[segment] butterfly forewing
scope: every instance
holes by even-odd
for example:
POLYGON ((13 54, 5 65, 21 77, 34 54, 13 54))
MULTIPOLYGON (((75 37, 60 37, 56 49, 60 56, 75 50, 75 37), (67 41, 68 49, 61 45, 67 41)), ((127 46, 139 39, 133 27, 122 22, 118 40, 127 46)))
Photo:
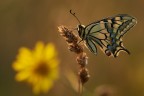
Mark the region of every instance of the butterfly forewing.
POLYGON ((128 54, 129 52, 128 50, 124 48, 122 41, 122 38, 121 38, 129 29, 133 27, 136 23, 137 22, 135 18, 130 16, 126 14, 121 14, 119 15, 118 15, 111 17, 106 18, 96 22, 90 24, 85 27, 84 33, 85 37, 84 39, 86 43, 86 45, 89 49, 89 50, 95 54, 97 53, 96 43, 97 44, 98 44, 103 51, 107 54, 107 52, 110 56, 111 54, 112 53, 114 57, 118 56, 118 53, 122 50, 127 52, 128 54))

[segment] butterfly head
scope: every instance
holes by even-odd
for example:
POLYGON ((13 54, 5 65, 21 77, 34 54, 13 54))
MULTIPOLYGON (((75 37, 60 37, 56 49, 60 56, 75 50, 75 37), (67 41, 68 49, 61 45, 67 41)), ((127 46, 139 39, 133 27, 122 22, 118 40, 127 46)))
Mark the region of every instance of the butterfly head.
POLYGON ((84 38, 83 37, 85 33, 85 26, 83 25, 78 25, 77 29, 78 31, 78 35, 79 33, 80 38, 84 38))

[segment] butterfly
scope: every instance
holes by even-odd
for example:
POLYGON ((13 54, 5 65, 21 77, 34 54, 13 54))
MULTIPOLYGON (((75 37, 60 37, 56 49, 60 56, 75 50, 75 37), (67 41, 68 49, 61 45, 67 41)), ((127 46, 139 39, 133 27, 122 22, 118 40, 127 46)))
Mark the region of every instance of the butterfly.
POLYGON ((109 56, 117 57, 120 51, 124 51, 130 54, 130 53, 123 45, 123 41, 122 39, 125 34, 129 30, 134 26, 137 22, 136 18, 133 17, 127 14, 119 14, 111 17, 105 18, 101 20, 94 22, 86 26, 82 25, 79 20, 76 16, 74 12, 73 14, 71 10, 70 9, 70 13, 78 20, 79 24, 77 28, 78 34, 81 39, 81 41, 84 41, 85 43, 85 45, 92 53, 97 54, 97 45, 99 45, 99 46, 106 55, 109 56))

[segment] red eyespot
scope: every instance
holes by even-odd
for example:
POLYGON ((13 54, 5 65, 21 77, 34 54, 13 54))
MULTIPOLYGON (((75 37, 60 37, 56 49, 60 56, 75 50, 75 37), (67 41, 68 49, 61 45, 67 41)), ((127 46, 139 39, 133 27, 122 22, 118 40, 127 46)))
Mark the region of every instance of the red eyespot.
POLYGON ((105 53, 108 57, 109 56, 111 55, 111 52, 108 50, 106 50, 105 53))

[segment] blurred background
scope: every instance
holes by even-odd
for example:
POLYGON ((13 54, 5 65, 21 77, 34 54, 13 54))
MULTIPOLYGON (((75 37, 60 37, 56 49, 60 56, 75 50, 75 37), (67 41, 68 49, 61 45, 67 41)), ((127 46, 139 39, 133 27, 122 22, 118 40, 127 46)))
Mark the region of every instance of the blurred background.
POLYGON ((58 80, 55 83, 52 89, 46 94, 40 94, 40 96, 78 96, 77 92, 74 87, 77 87, 77 77, 78 66, 75 60, 76 54, 72 53, 67 49, 67 45, 64 39, 59 35, 57 27, 61 25, 65 25, 71 28, 75 28, 78 23, 76 19, 69 13, 69 10, 72 9, 83 24, 86 25, 97 20, 99 20, 105 17, 112 16, 116 14, 128 14, 137 18, 138 24, 123 37, 124 45, 131 53, 131 55, 121 52, 119 56, 116 58, 106 56, 102 51, 98 49, 98 55, 96 56, 94 55, 85 48, 85 51, 89 57, 88 62, 89 62, 87 67, 89 70, 91 76, 88 82, 84 85, 84 89, 83 96, 144 96, 144 51, 143 53, 144 45, 143 39, 144 37, 144 1, 142 0, 1 0, 0 3, 0 96, 35 96, 32 92, 30 87, 23 83, 16 82, 14 78, 16 74, 12 68, 12 64, 15 60, 18 53, 19 48, 24 46, 33 49, 37 41, 42 41, 46 43, 50 42, 54 43, 58 52, 58 56, 60 61, 59 67, 60 71, 60 75, 58 80), (110 95, 101 95, 105 91, 110 95), (76 82, 75 86, 72 82, 76 82))

